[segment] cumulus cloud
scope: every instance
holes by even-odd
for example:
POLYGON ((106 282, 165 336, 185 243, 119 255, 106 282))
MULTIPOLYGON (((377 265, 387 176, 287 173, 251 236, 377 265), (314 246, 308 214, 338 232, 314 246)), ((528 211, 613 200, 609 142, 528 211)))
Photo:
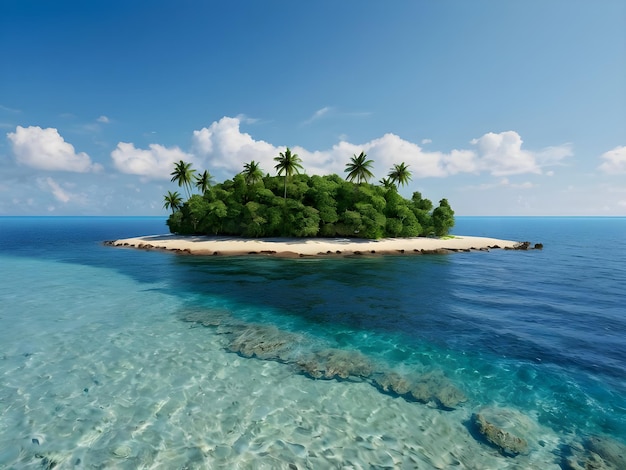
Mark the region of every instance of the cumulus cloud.
POLYGON ((176 147, 168 148, 158 144, 150 144, 148 149, 136 148, 133 143, 129 143, 119 142, 115 150, 110 153, 115 167, 122 173, 137 175, 152 179, 169 179, 175 163, 181 160, 188 162, 194 162, 193 155, 187 153, 176 147))
POLYGON ((253 139, 249 134, 240 132, 240 118, 224 117, 218 121, 213 123, 207 128, 193 131, 193 148, 195 153, 208 161, 208 167, 224 169, 235 173, 241 171, 243 164, 252 160, 261 162, 262 167, 266 172, 273 164, 273 159, 282 149, 264 141, 253 139))
POLYGON ((102 170, 101 165, 92 163, 89 155, 83 152, 77 153, 72 145, 64 140, 56 128, 49 128, 43 129, 37 126, 22 127, 17 125, 16 131, 6 134, 12 145, 13 152, 18 163, 37 169, 56 171, 66 171, 83 173, 102 170))
POLYGON ((605 173, 613 175, 626 173, 626 146, 619 146, 599 156, 604 161, 598 168, 605 173))
MULTIPOLYGON (((453 149, 447 152, 428 151, 417 144, 390 133, 361 144, 353 144, 344 139, 327 150, 311 151, 297 145, 291 149, 300 156, 307 171, 313 174, 342 173, 349 158, 363 151, 374 161, 373 171, 378 178, 385 176, 393 164, 404 162, 410 167, 414 177, 444 177, 461 173, 487 173, 497 177, 528 173, 541 174, 543 167, 558 164, 565 158, 574 154, 569 144, 547 148, 533 152, 522 148, 523 142, 519 134, 512 130, 500 133, 489 133, 471 141, 474 148, 464 149, 453 149)), ((257 160, 265 171, 271 171, 275 163, 272 159, 286 148, 258 140, 240 130, 240 118, 225 117, 207 127, 193 132, 193 152, 206 161, 207 167, 227 170, 231 172, 241 171, 243 164, 252 160, 257 160)), ((430 141, 424 140, 421 145, 430 141)))
POLYGON ((104 124, 110 123, 110 119, 106 116, 105 115, 101 115, 101 116, 97 118, 97 122, 102 123, 106 123, 104 124))
MULTIPOLYGON (((542 174, 544 167, 555 165, 573 154, 571 146, 567 144, 534 151, 524 149, 521 136, 512 130, 500 133, 489 133, 471 141, 472 147, 455 149, 446 152, 425 150, 422 146, 390 133, 364 143, 356 144, 349 142, 346 136, 329 149, 314 151, 295 145, 290 149, 299 155, 308 174, 326 174, 335 173, 343 175, 346 164, 352 156, 364 152, 374 161, 373 170, 377 180, 386 176, 393 165, 402 162, 408 165, 414 178, 441 177, 465 173, 484 174, 500 177, 522 174, 542 174)), ((244 164, 254 160, 258 162, 264 172, 273 173, 276 156, 287 147, 256 139, 239 128, 246 118, 240 116, 223 118, 202 129, 193 131, 191 155, 176 147, 168 149, 153 143, 148 150, 136 149, 132 143, 120 143, 112 155, 116 168, 125 173, 135 174, 157 179, 168 177, 174 162, 182 159, 205 167, 214 172, 223 171, 232 175, 242 171, 244 164)), ((518 186, 507 182, 507 186, 522 189, 530 187, 531 183, 524 183, 518 186)), ((423 145, 430 141, 421 141, 423 145)), ((544 174, 554 174, 550 171, 544 174)))
POLYGON ((484 171, 496 176, 503 176, 529 173, 542 174, 542 167, 558 164, 564 159, 573 155, 571 145, 565 144, 558 146, 551 146, 535 152, 522 149, 523 141, 518 133, 514 131, 507 131, 496 134, 488 133, 477 139, 473 139, 470 143, 477 147, 478 151, 476 166, 479 171, 484 171))
POLYGON ((493 133, 488 133, 477 139, 473 139, 471 143, 477 146, 480 157, 481 167, 489 171, 496 176, 524 173, 540 173, 540 169, 533 154, 527 151, 521 150, 522 142, 520 135, 512 131, 508 131, 497 134, 493 133))
POLYGON ((372 140, 361 145, 352 145, 351 152, 343 155, 341 160, 343 164, 354 154, 358 154, 362 149, 375 163, 374 167, 377 175, 385 176, 393 165, 404 161, 409 167, 414 177, 442 177, 462 171, 473 171, 472 163, 473 153, 469 151, 455 150, 449 153, 426 151, 417 144, 403 139, 393 133, 388 133, 379 138, 372 140))
MULTIPOLYGON (((386 175, 393 164, 403 161, 410 166, 415 176, 443 176, 474 168, 470 161, 474 155, 471 151, 455 150, 447 154, 423 151, 418 145, 402 139, 394 134, 386 134, 382 137, 362 144, 353 144, 343 140, 327 150, 311 151, 299 146, 292 147, 292 151, 298 154, 303 161, 303 165, 310 174, 342 173, 350 157, 363 151, 374 161, 374 173, 381 177, 386 175)), ((217 168, 235 172, 241 171, 243 164, 253 160, 260 162, 262 169, 267 172, 272 170, 275 164, 274 157, 285 150, 285 146, 276 146, 262 140, 257 140, 240 130, 240 122, 238 118, 224 117, 210 126, 193 132, 193 148, 195 153, 206 162, 207 168, 217 168)))

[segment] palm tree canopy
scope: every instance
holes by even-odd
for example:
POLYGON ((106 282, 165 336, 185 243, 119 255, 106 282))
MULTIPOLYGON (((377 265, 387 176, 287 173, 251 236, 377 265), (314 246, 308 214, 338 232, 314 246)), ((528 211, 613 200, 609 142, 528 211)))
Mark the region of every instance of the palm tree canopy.
POLYGON ((179 187, 184 186, 190 194, 194 171, 196 170, 191 168, 192 164, 181 160, 177 163, 175 163, 175 168, 171 175, 172 176, 171 181, 173 182, 177 182, 179 187))
POLYGON ((391 189, 393 186, 394 188, 394 182, 391 178, 387 177, 389 178, 383 178, 378 182, 386 189, 391 189))
POLYGON ((292 154, 290 149, 287 147, 284 153, 279 153, 279 156, 273 159, 278 162, 275 166, 278 176, 281 176, 284 172, 284 198, 286 201, 287 189, 287 178, 293 175, 294 173, 299 174, 302 169, 301 160, 297 154, 292 154))
POLYGON ((346 167, 344 171, 348 173, 346 179, 351 182, 355 180, 360 184, 360 183, 374 177, 374 175, 371 170, 373 160, 368 160, 365 153, 361 152, 359 156, 354 155, 351 158, 350 163, 346 164, 346 167))
POLYGON ((170 190, 164 197, 164 209, 171 209, 173 213, 181 207, 182 202, 182 198, 180 194, 176 191, 173 193, 170 190))
POLYGON ((408 165, 403 162, 400 164, 395 164, 389 173, 388 176, 392 182, 403 186, 407 184, 411 179, 411 173, 408 169, 408 165))
POLYGON ((197 188, 199 188, 200 192, 203 194, 210 188, 212 184, 213 176, 207 170, 203 170, 205 171, 200 175, 195 175, 195 184, 197 188))
POLYGON ((282 176, 283 172, 287 176, 292 176, 295 172, 295 174, 299 174, 301 169, 303 170, 300 157, 296 154, 292 154, 290 149, 287 147, 284 153, 283 152, 279 153, 279 156, 273 159, 278 162, 275 166, 278 176, 282 176))
POLYGON ((243 174, 247 184, 251 185, 256 183, 262 180, 263 174, 259 163, 253 160, 249 163, 244 164, 244 169, 243 174))

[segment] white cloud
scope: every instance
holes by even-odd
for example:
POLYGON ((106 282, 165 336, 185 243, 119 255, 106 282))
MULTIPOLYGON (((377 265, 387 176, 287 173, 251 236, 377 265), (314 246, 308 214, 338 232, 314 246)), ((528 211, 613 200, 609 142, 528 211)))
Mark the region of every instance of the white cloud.
POLYGON ((471 144, 477 146, 478 154, 477 167, 479 171, 484 171, 496 176, 503 176, 528 173, 542 174, 542 167, 558 164, 565 158, 573 155, 571 145, 567 144, 549 147, 536 152, 522 149, 523 141, 518 133, 514 131, 506 131, 498 134, 488 133, 477 139, 472 139, 471 144))
MULTIPOLYGON (((436 152, 425 152, 417 145, 392 134, 386 134, 382 137, 362 144, 353 144, 342 140, 330 149, 319 151, 311 151, 299 146, 292 147, 292 151, 298 154, 303 161, 303 165, 310 174, 343 173, 346 164, 353 155, 365 151, 374 162, 374 172, 377 178, 385 177, 393 164, 403 161, 410 166, 414 176, 420 177, 435 176, 444 176, 462 171, 474 170, 471 162, 473 151, 456 150, 448 154, 436 152)), ((285 150, 285 146, 276 146, 264 141, 253 139, 249 134, 241 132, 239 118, 224 117, 210 126, 193 132, 193 147, 196 154, 205 160, 207 167, 224 169, 235 173, 241 171, 243 164, 253 160, 260 162, 262 170, 271 173, 275 164, 273 159, 281 152, 285 150)))
POLYGON ((341 162, 343 166, 353 154, 358 154, 362 149, 374 162, 375 173, 381 177, 386 176, 392 166, 403 161, 410 167, 413 177, 441 177, 459 172, 459 168, 467 168, 467 161, 472 157, 471 152, 454 150, 448 154, 440 152, 432 152, 424 151, 419 145, 403 139, 393 133, 387 133, 381 137, 361 145, 353 146, 353 153, 341 155, 341 162))
POLYGON ((549 146, 535 153, 536 160, 541 167, 561 164, 561 161, 573 155, 573 149, 571 144, 564 144, 557 146, 549 146))
POLYGON ((424 138, 426 139, 422 139, 421 143, 422 145, 426 145, 432 143, 432 140, 430 139, 424 138))
MULTIPOLYGON (((393 165, 402 162, 409 166, 414 178, 425 177, 444 177, 461 173, 488 173, 495 176, 504 176, 528 173, 542 173, 542 167, 556 164, 573 153, 569 145, 550 147, 537 152, 522 150, 522 138, 514 130, 498 134, 489 133, 471 142, 477 149, 454 149, 448 152, 427 151, 415 143, 405 140, 394 134, 390 133, 361 144, 355 144, 342 140, 327 150, 311 151, 297 145, 291 149, 299 155, 308 173, 315 174, 344 173, 344 169, 351 156, 364 151, 374 162, 373 171, 377 180, 386 176, 393 165)), ((224 117, 206 128, 193 132, 193 151, 204 160, 208 168, 223 169, 235 173, 241 171, 243 164, 253 160, 260 162, 262 169, 271 173, 275 164, 273 158, 286 148, 258 140, 240 130, 241 119, 224 117)))
POLYGON ((74 194, 61 187, 54 179, 50 177, 44 178, 38 178, 37 181, 39 186, 42 190, 50 192, 54 196, 56 200, 65 204, 70 201, 77 202, 84 202, 84 196, 74 194))
POLYGON ((97 118, 97 122, 102 123, 106 123, 104 124, 110 123, 110 119, 106 116, 105 115, 101 115, 101 116, 97 118))
POLYGON ((522 173, 540 173, 540 170, 532 154, 521 149, 522 141, 520 137, 516 132, 510 131, 498 134, 492 133, 485 134, 481 138, 472 140, 471 143, 477 146, 480 157, 481 168, 489 172, 495 176, 508 175, 522 173))
POLYGON ((626 146, 619 146, 599 156, 604 161, 598 168, 605 173, 613 175, 626 173, 626 146))
POLYGON ((248 124, 255 124, 261 121, 259 120, 261 119, 250 117, 244 114, 240 114, 235 117, 241 121, 242 122, 248 124))
POLYGON ((52 193, 56 199, 66 204, 71 198, 70 194, 61 188, 58 183, 55 182, 52 178, 48 177, 45 181, 49 187, 52 193))
POLYGON ((169 148, 156 144, 150 144, 148 150, 136 148, 133 143, 129 143, 119 142, 115 150, 110 153, 115 166, 120 172, 130 174, 138 175, 153 179, 169 179, 174 167, 174 163, 183 160, 187 162, 193 162, 193 155, 187 153, 176 147, 169 148))
POLYGON ((21 113, 21 110, 13 108, 8 107, 0 104, 0 110, 11 113, 21 113))
POLYGON ((305 126, 323 118, 331 117, 336 118, 365 118, 370 116, 373 114, 371 112, 353 111, 343 111, 339 110, 335 107, 330 106, 326 106, 315 111, 312 116, 305 120, 300 124, 305 126))
POLYGON ((315 112, 310 118, 302 123, 306 125, 311 123, 321 118, 332 110, 332 108, 327 106, 320 109, 316 111, 315 112))
POLYGON ((261 140, 254 140, 249 134, 240 132, 240 118, 224 117, 218 121, 213 123, 207 128, 193 131, 193 147, 196 154, 206 159, 208 168, 219 168, 237 173, 241 171, 244 163, 254 160, 260 162, 263 170, 267 172, 274 166, 273 158, 285 148, 280 148, 261 140))
POLYGON ((49 128, 43 129, 37 126, 30 126, 26 128, 17 125, 16 131, 6 135, 10 141, 18 163, 37 169, 56 171, 67 171, 83 173, 93 171, 98 171, 102 169, 101 165, 92 163, 89 155, 83 152, 76 153, 73 145, 65 141, 55 128, 49 128))
POLYGON ((504 177, 497 181, 492 183, 485 183, 478 185, 467 186, 461 189, 466 190, 489 190, 497 188, 527 189, 530 189, 534 187, 534 184, 530 182, 518 183, 512 183, 508 178, 504 177))

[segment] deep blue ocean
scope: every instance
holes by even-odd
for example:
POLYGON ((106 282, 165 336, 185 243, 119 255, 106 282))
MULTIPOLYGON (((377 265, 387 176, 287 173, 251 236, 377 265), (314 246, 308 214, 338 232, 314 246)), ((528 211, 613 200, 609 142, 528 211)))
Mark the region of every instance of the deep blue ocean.
POLYGON ((164 217, 1 217, 0 230, 0 468, 150 468, 566 468, 575 450, 583 452, 588 437, 597 435, 618 446, 626 445, 626 218, 457 217, 453 233, 543 243, 543 250, 478 252, 438 255, 316 259, 196 257, 104 246, 101 241, 167 232, 164 217), (297 348, 326 348, 358 352, 380 368, 404 374, 440 374, 461 390, 468 399, 453 410, 381 391, 366 380, 323 380, 310 378, 284 360, 249 358, 228 348, 227 336, 234 325, 270 326, 302 342, 297 348), (530 446, 514 458, 476 435, 471 415, 485 407, 510 410, 528 426, 520 431, 530 446), (190 322, 188 313, 228 318, 226 327, 190 322))

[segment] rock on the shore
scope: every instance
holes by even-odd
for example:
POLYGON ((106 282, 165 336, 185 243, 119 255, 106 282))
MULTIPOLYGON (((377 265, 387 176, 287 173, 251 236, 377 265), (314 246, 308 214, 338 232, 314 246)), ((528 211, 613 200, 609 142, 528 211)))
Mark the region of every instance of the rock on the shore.
POLYGON ((472 420, 478 431, 488 442, 500 450, 504 455, 513 456, 528 452, 528 441, 520 435, 529 427, 529 422, 528 418, 516 411, 503 408, 490 407, 482 409, 473 415, 472 420))

